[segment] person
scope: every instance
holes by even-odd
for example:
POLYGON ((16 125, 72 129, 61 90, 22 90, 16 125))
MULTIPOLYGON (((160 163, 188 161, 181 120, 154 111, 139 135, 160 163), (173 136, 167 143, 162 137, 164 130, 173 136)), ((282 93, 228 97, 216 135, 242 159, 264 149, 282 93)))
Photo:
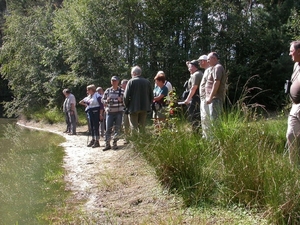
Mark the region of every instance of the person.
MULTIPOLYGON (((169 95, 165 96, 165 102, 168 103, 172 100, 171 99, 170 95, 172 94, 173 88, 172 83, 171 85, 170 81, 167 80, 164 72, 163 71, 159 71, 158 70, 157 75, 160 74, 164 76, 165 78, 165 80, 164 84, 167 88, 168 90, 168 94, 169 95)), ((157 86, 156 82, 155 84, 155 87, 154 88, 158 87, 157 86)))
POLYGON ((190 73, 190 78, 188 82, 188 87, 189 93, 187 97, 184 101, 185 104, 188 105, 188 118, 192 126, 193 131, 199 132, 199 130, 201 125, 200 120, 201 120, 200 115, 200 103, 199 88, 201 80, 202 80, 203 74, 199 69, 199 64, 198 60, 193 60, 191 61, 187 61, 186 64, 190 73))
POLYGON ((205 86, 207 81, 207 77, 210 69, 209 70, 209 65, 207 61, 208 58, 207 55, 201 55, 198 60, 201 68, 205 69, 200 85, 199 91, 200 97, 200 112, 201 120, 202 136, 205 138, 207 138, 207 132, 209 121, 209 108, 207 103, 206 102, 205 86))
POLYGON ((65 89, 64 88, 63 93, 65 97, 65 100, 63 104, 63 111, 65 114, 65 119, 67 126, 66 131, 65 129, 64 133, 68 133, 70 135, 76 135, 76 130, 77 116, 76 103, 76 99, 69 89, 65 89))
MULTIPOLYGON (((128 144, 129 142, 128 143, 128 138, 127 138, 129 135, 130 125, 129 121, 128 110, 124 107, 123 119, 122 122, 124 130, 124 135, 125 135, 123 144, 128 144)), ((127 79, 123 79, 121 82, 121 87, 124 91, 125 90, 127 85, 128 81, 127 79)))
POLYGON ((299 165, 300 145, 300 40, 290 42, 290 49, 289 54, 294 62, 293 72, 290 81, 291 85, 288 91, 290 98, 292 102, 292 106, 288 118, 288 123, 286 135, 287 141, 287 145, 289 153, 289 157, 291 164, 299 165))
POLYGON ((87 91, 87 96, 81 100, 80 99, 79 104, 85 106, 85 110, 88 126, 88 133, 91 134, 91 130, 90 121, 88 113, 89 106, 87 105, 88 101, 91 97, 87 91))
POLYGON ((160 128, 160 121, 162 121, 166 119, 166 112, 165 108, 167 99, 166 98, 168 95, 168 89, 165 84, 166 79, 164 73, 160 73, 162 72, 160 70, 154 78, 155 83, 155 87, 153 91, 154 99, 153 97, 152 110, 152 117, 154 121, 155 128, 160 128))
POLYGON ((124 109, 123 98, 124 94, 124 90, 120 87, 119 86, 119 79, 116 75, 111 78, 111 82, 112 86, 109 88, 105 90, 102 101, 105 104, 106 120, 105 145, 104 149, 103 147, 103 151, 105 151, 111 149, 118 149, 117 142, 119 138, 120 131, 124 109), (112 134, 112 130, 114 132, 113 139, 113 146, 111 147, 110 143, 112 134))
POLYGON ((150 81, 146 79, 141 76, 142 72, 141 68, 138 66, 134 66, 131 71, 132 78, 128 82, 124 94, 124 103, 129 113, 129 117, 130 125, 133 130, 143 132, 145 129, 147 113, 151 111, 150 107, 153 100, 153 92, 152 87, 150 81))
POLYGON ((88 107, 89 107, 87 112, 89 116, 91 128, 91 133, 92 139, 88 145, 86 146, 94 148, 99 147, 100 147, 99 138, 100 140, 99 129, 99 122, 104 119, 103 118, 103 113, 104 107, 102 101, 101 102, 102 99, 98 92, 96 92, 96 88, 94 84, 92 84, 87 86, 87 91, 90 96, 90 98, 87 102, 88 107))
MULTIPOLYGON (((205 92, 206 104, 208 104, 209 112, 209 117, 210 123, 207 131, 208 133, 210 129, 213 124, 211 123, 215 123, 217 119, 218 119, 223 108, 223 104, 225 100, 227 75, 226 76, 224 67, 219 63, 219 57, 217 53, 216 52, 212 52, 208 54, 208 61, 210 68, 209 72, 208 70, 207 80, 205 84, 205 92)), ((212 137, 212 136, 213 135, 209 134, 208 135, 212 137)))
MULTIPOLYGON (((101 137, 104 137, 105 135, 105 130, 106 130, 105 126, 106 122, 105 123, 106 119, 106 114, 104 110, 103 116, 103 120, 100 121, 99 128, 100 129, 99 132, 101 137)), ((101 97, 102 99, 104 92, 104 91, 102 87, 97 87, 96 90, 101 97)))

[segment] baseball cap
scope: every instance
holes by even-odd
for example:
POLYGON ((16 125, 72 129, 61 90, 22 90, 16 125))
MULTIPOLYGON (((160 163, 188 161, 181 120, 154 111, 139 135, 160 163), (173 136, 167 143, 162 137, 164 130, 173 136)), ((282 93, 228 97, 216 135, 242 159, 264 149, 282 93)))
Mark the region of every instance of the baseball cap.
POLYGON ((197 67, 198 68, 199 68, 199 64, 198 60, 193 60, 190 62, 188 63, 191 64, 197 67))
POLYGON ((198 60, 207 60, 208 59, 207 55, 201 55, 198 60))
POLYGON ((116 76, 114 76, 110 79, 113 80, 118 80, 120 79, 116 76))

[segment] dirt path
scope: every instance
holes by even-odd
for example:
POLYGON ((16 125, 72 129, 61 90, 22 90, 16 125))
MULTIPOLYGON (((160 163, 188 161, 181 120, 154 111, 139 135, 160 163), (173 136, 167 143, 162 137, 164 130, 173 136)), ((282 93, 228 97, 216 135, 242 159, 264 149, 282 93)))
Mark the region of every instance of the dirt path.
POLYGON ((136 153, 131 150, 130 145, 122 145, 123 141, 120 139, 120 146, 118 150, 102 151, 104 144, 102 139, 100 148, 92 148, 86 147, 87 143, 87 137, 84 132, 87 127, 78 127, 78 135, 74 136, 62 133, 65 127, 63 124, 55 125, 51 125, 39 123, 23 122, 19 122, 20 126, 52 132, 64 136, 67 140, 61 145, 65 148, 64 167, 66 171, 65 178, 67 185, 67 189, 73 192, 67 204, 80 203, 77 207, 82 213, 80 224, 189 224, 187 212, 181 212, 181 203, 178 198, 167 193, 160 185, 156 179, 153 169, 136 153))

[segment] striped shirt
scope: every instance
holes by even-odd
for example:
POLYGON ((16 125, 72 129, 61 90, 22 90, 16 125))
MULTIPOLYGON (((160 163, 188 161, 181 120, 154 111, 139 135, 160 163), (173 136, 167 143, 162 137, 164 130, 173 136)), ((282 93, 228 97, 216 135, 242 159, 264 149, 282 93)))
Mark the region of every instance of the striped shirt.
POLYGON ((123 89, 119 87, 115 90, 114 91, 113 87, 109 87, 111 88, 106 89, 103 95, 102 101, 105 105, 105 109, 106 113, 123 112, 124 110, 124 106, 123 101, 124 91, 123 89))

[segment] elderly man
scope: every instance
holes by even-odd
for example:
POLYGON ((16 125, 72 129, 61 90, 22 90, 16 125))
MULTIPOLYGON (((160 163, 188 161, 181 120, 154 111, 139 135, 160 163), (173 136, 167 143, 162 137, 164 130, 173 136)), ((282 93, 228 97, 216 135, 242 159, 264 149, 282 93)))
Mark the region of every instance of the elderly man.
POLYGON ((199 88, 203 75, 203 74, 199 69, 199 64, 198 60, 193 60, 190 62, 186 62, 186 64, 190 73, 190 79, 189 79, 187 88, 189 91, 189 93, 187 97, 184 101, 185 104, 188 105, 188 118, 192 125, 193 131, 199 132, 201 118, 200 117, 200 103, 199 88))
POLYGON ((124 94, 124 102, 125 106, 128 111, 129 115, 129 119, 131 128, 136 131, 138 130, 142 131, 145 129, 147 114, 147 112, 150 112, 151 110, 150 106, 153 100, 153 90, 150 81, 146 79, 141 76, 142 72, 141 68, 138 66, 134 66, 131 70, 131 74, 132 78, 128 82, 124 94))
POLYGON ((299 66, 300 60, 300 40, 291 42, 290 47, 290 52, 289 54, 294 62, 295 62, 291 79, 291 84, 290 88, 289 93, 292 103, 292 107, 289 114, 287 131, 286 135, 290 161, 293 164, 299 165, 300 159, 299 161, 300 149, 300 64, 299 66))
POLYGON ((124 109, 123 99, 124 91, 120 86, 119 88, 119 79, 116 75, 111 78, 111 82, 112 86, 105 91, 102 100, 105 105, 106 119, 106 125, 105 140, 106 144, 102 151, 104 151, 108 150, 112 148, 114 150, 118 149, 117 144, 118 138, 119 140, 120 131, 122 123, 122 120, 124 109), (110 142, 112 134, 112 132, 114 132, 113 137, 113 146, 111 147, 110 142))
POLYGON ((205 86, 207 81, 207 77, 209 73, 210 69, 209 65, 207 61, 208 58, 207 55, 201 55, 198 60, 201 68, 205 69, 204 74, 201 81, 199 91, 201 104, 200 102, 200 106, 201 123, 202 131, 202 136, 205 138, 207 138, 207 132, 208 126, 210 122, 209 113, 209 108, 207 103, 206 102, 205 86))
POLYGON ((76 101, 75 97, 71 92, 69 89, 65 89, 64 88, 63 93, 65 97, 65 100, 63 104, 63 111, 65 114, 65 118, 67 126, 65 133, 69 133, 69 135, 76 135, 76 130, 77 116, 76 105, 76 101))
POLYGON ((210 68, 208 72, 207 79, 205 86, 206 102, 208 104, 209 112, 209 117, 212 123, 213 122, 219 117, 219 116, 223 108, 223 104, 225 99, 226 89, 225 90, 226 86, 227 77, 224 68, 219 62, 219 57, 217 53, 216 52, 212 52, 208 54, 208 61, 210 68))

